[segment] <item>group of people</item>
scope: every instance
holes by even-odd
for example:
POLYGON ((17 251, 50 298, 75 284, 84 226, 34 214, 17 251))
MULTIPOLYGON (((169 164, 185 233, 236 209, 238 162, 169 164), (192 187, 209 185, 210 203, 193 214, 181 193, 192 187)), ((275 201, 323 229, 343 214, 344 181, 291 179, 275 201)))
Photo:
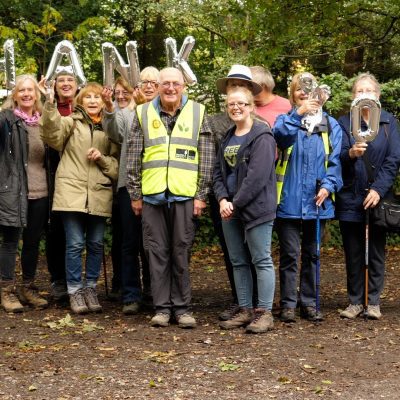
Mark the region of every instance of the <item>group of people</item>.
MULTIPOLYGON (((325 112, 312 131, 308 133, 307 116, 320 112, 321 104, 310 96, 300 83, 305 76, 315 82, 315 77, 307 73, 296 74, 291 81, 289 100, 273 94, 274 80, 265 68, 234 65, 226 77, 216 81, 217 89, 226 96, 224 113, 207 117, 204 106, 188 98, 182 73, 177 69, 147 67, 141 71, 139 85, 134 89, 120 76, 112 88, 90 83, 79 89, 71 67, 59 67, 54 82, 36 81, 31 75, 18 76, 15 87, 0 113, 0 233, 3 239, 0 247, 1 305, 8 312, 21 312, 24 302, 38 308, 48 305, 34 284, 41 231, 46 230, 46 253, 54 300, 69 299, 71 310, 78 314, 102 311, 95 289, 101 268, 106 219, 112 216, 113 236, 113 289, 120 290, 123 314, 137 314, 144 298, 151 299, 155 312, 150 322, 152 326, 167 327, 173 318, 181 328, 195 328, 196 320, 191 312, 190 255, 196 231, 196 219, 201 216, 208 202, 216 231, 220 239, 233 298, 231 306, 220 314, 222 330, 245 327, 247 332, 262 333, 273 328, 272 308, 275 292, 275 273, 271 252, 272 231, 276 230, 279 242, 280 320, 290 323, 297 319, 296 308, 300 305, 300 317, 310 320, 322 320, 317 291, 318 235, 322 236, 326 220, 338 217, 345 251, 349 305, 340 315, 344 318, 355 318, 364 311, 364 290, 365 245, 369 245, 368 305, 366 315, 373 320, 381 318, 379 298, 384 286, 385 232, 374 225, 370 226, 369 244, 365 239, 365 216, 392 187, 400 162, 400 138, 396 118, 382 109, 377 138, 368 144, 354 141, 348 114, 337 121, 325 112), (22 231, 21 263, 22 281, 17 284, 15 276, 16 254, 22 231), (366 154, 373 167, 373 181, 369 176, 365 162, 366 154), (86 249, 84 278, 81 263, 86 249), (296 279, 300 268, 299 290, 296 279)), ((360 74, 353 84, 353 98, 366 93, 380 99, 380 86, 372 74, 360 74)), ((361 125, 369 124, 369 112, 363 109, 361 125)))

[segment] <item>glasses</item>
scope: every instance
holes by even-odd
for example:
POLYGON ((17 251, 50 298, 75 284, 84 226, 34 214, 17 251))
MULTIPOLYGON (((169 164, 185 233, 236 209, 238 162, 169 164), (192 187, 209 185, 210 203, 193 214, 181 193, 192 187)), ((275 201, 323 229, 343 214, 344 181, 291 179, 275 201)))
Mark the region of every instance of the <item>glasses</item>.
POLYGON ((129 95, 129 92, 125 90, 123 91, 115 91, 114 94, 116 96, 123 96, 125 97, 129 95))
POLYGON ((144 80, 139 83, 141 87, 146 87, 148 85, 152 85, 150 86, 156 87, 158 86, 158 82, 154 80, 144 80))
POLYGON ((172 85, 174 89, 177 89, 183 86, 183 84, 179 82, 162 82, 161 84, 162 88, 167 89, 169 89, 171 85, 172 85))
POLYGON ((245 107, 250 105, 249 103, 241 102, 230 102, 232 103, 228 103, 227 105, 229 109, 235 109, 233 108, 237 107, 241 109, 245 108, 245 107))

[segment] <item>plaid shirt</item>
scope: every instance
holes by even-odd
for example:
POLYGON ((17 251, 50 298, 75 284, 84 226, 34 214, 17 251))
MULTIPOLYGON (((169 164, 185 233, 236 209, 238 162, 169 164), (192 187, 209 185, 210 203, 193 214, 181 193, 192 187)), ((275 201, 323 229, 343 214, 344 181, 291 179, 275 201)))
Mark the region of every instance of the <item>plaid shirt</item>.
MULTIPOLYGON (((142 161, 142 157, 144 149, 144 139, 143 132, 138 119, 137 113, 135 113, 132 128, 127 138, 126 159, 127 157, 127 181, 126 186, 132 200, 137 200, 142 198, 141 181, 142 161)), ((200 130, 198 145, 199 162, 198 173, 197 190, 194 198, 200 200, 205 201, 211 187, 213 170, 215 159, 215 148, 213 136, 211 132, 211 128, 208 121, 208 118, 205 114, 200 130)), ((170 135, 181 112, 183 106, 181 105, 177 110, 174 117, 160 109, 160 118, 167 130, 168 135, 170 135)))

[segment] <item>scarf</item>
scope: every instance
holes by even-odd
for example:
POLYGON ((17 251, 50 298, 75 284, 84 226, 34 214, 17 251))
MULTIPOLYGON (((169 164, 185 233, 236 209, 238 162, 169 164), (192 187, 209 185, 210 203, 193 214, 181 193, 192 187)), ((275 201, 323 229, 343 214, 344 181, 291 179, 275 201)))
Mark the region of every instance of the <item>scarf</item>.
POLYGON ((92 121, 94 125, 98 125, 101 124, 102 117, 100 116, 102 115, 99 115, 94 117, 90 116, 89 117, 92 121))
POLYGON ((38 126, 39 122, 40 115, 39 112, 36 111, 32 116, 30 116, 23 111, 18 108, 17 108, 15 109, 14 110, 14 114, 18 117, 22 119, 28 126, 38 126))

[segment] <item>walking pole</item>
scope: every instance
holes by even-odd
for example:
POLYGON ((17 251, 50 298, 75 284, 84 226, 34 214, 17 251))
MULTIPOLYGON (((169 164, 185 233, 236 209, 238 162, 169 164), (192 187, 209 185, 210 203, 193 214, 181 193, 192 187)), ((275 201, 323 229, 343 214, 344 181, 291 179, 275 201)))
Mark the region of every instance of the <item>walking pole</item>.
POLYGON ((369 275, 369 224, 370 214, 369 207, 366 211, 365 220, 365 270, 364 277, 365 281, 364 290, 364 318, 367 319, 368 317, 368 295, 369 287, 368 283, 369 275))
MULTIPOLYGON (((315 321, 318 322, 323 320, 322 315, 320 311, 320 241, 321 243, 320 236, 320 216, 319 212, 320 210, 320 206, 316 205, 316 310, 315 321)), ((321 181, 317 179, 316 184, 316 194, 318 194, 321 185, 321 181)))
POLYGON ((106 258, 104 248, 103 249, 103 267, 104 273, 105 289, 106 297, 108 298, 109 293, 108 292, 108 288, 107 271, 106 258))

